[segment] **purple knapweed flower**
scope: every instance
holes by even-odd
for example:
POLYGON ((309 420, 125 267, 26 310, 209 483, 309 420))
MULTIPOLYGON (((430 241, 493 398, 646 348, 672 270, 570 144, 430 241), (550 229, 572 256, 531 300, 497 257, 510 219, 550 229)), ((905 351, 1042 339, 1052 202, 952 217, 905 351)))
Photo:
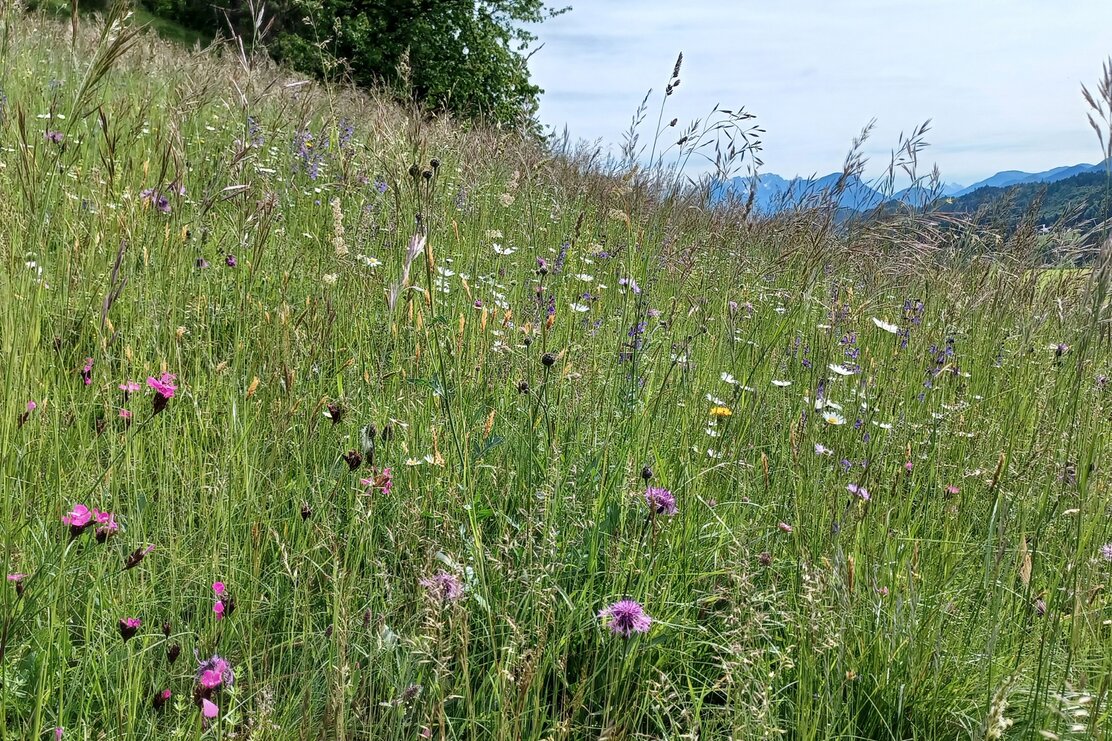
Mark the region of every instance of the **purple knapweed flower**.
POLYGON ((598 616, 610 630, 612 634, 628 638, 635 633, 647 633, 651 627, 652 619, 638 602, 626 599, 619 601, 599 611, 598 616))
POLYGON ((644 495, 647 503, 652 514, 661 514, 671 516, 675 515, 678 511, 675 497, 669 490, 658 487, 648 487, 644 495))
POLYGON ((433 599, 442 603, 447 603, 459 600, 464 595, 464 586, 458 577, 442 570, 437 572, 434 576, 421 579, 419 583, 425 588, 433 599))
POLYGON ((227 267, 234 268, 237 266, 237 261, 236 257, 232 254, 228 254, 225 259, 225 264, 227 267))
POLYGON ((44 132, 44 140, 52 142, 56 144, 61 144, 64 140, 64 135, 62 132, 54 130, 48 130, 44 132))
POLYGON ((91 376, 94 363, 93 357, 86 357, 81 373, 84 385, 89 386, 92 382, 91 376))
POLYGON ((1103 545, 1100 550, 1101 556, 1105 561, 1112 562, 1112 541, 1103 545))

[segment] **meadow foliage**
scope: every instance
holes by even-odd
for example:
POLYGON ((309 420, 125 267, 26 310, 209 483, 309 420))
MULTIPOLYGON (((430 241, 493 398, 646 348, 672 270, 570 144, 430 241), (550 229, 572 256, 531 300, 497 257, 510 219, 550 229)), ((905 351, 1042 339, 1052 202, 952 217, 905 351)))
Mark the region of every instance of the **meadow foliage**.
MULTIPOLYGON (((0 83, 0 517, 7 582, 0 592, 0 739, 407 739, 1100 738, 1112 724, 1112 534, 1107 453, 1112 426, 1108 247, 1091 249, 1082 270, 1051 272, 1030 229, 999 235, 913 215, 838 225, 828 203, 752 219, 742 203, 713 208, 673 170, 602 161, 588 149, 546 147, 533 138, 420 114, 375 94, 311 84, 233 46, 189 52, 133 30, 122 16, 70 25, 9 13, 3 29, 0 83)), ((683 129, 662 114, 658 130, 704 147, 707 122, 683 129)))

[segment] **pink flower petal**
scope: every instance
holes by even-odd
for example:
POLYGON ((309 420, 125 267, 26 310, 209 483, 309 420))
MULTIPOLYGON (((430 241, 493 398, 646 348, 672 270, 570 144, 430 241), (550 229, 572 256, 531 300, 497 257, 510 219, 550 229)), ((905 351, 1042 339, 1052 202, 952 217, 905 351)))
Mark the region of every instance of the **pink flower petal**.
POLYGON ((205 718, 212 719, 218 715, 219 709, 214 703, 206 699, 202 699, 202 713, 205 718))
POLYGON ((219 596, 223 594, 226 588, 224 583, 220 581, 213 582, 212 588, 215 594, 219 596))

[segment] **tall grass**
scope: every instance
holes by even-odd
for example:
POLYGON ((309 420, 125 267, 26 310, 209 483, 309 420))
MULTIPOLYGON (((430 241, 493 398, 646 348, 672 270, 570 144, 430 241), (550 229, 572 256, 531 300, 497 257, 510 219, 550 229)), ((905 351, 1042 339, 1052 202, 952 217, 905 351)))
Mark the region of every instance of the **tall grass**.
MULTIPOLYGON (((6 18, 0 161, 0 509, 8 583, 0 591, 0 739, 79 738, 399 739, 760 738, 1095 738, 1108 734, 1112 556, 1106 452, 1110 433, 1107 247, 1088 270, 1047 273, 1030 232, 994 233, 914 214, 837 229, 827 206, 753 219, 744 204, 710 211, 661 164, 662 177, 606 169, 589 151, 552 151, 515 135, 422 118, 365 93, 308 84, 234 50, 185 51, 122 26, 105 35, 83 18, 72 43, 51 20, 6 18), (653 620, 647 632, 622 637, 598 613, 620 599, 635 599, 653 620), (118 525, 63 526, 77 503, 113 514, 118 525), (219 653, 235 673, 204 689, 197 664, 219 653), (674 516, 647 506, 646 487, 668 488, 678 503, 674 516), (176 373, 176 391, 156 413, 156 380, 176 373), (122 618, 142 622, 126 641, 122 618)), ((740 165, 760 147, 736 145, 740 165)))

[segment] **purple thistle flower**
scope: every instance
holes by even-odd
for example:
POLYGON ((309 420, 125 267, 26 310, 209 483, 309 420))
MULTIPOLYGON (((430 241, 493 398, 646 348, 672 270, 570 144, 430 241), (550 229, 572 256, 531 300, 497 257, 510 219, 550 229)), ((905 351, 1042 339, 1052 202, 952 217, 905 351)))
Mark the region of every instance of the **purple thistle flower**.
POLYGON ((658 487, 648 487, 645 492, 644 496, 652 514, 661 514, 670 516, 674 516, 677 512, 677 507, 675 497, 669 490, 658 487))
POLYGON ((47 130, 44 134, 44 140, 52 142, 56 144, 61 144, 64 139, 64 135, 62 132, 53 130, 47 130))
POLYGON ((442 603, 447 603, 459 600, 464 595, 464 586, 458 577, 442 570, 437 572, 434 576, 421 579, 419 583, 425 588, 433 599, 442 603))
POLYGON ((625 638, 631 637, 633 633, 647 633, 651 626, 652 619, 638 602, 631 600, 621 600, 601 610, 598 614, 599 619, 603 621, 614 635, 619 635, 625 638))
POLYGON ((227 267, 234 268, 237 266, 237 260, 235 256, 231 254, 228 254, 225 259, 225 263, 227 267))

